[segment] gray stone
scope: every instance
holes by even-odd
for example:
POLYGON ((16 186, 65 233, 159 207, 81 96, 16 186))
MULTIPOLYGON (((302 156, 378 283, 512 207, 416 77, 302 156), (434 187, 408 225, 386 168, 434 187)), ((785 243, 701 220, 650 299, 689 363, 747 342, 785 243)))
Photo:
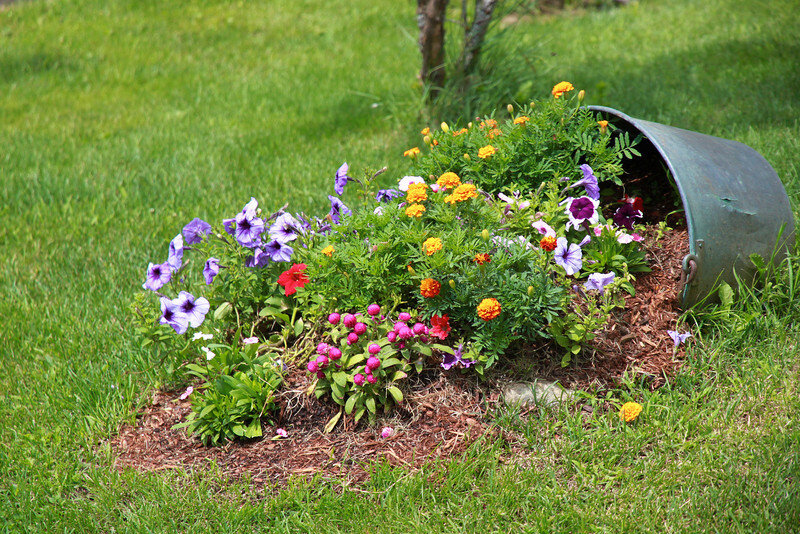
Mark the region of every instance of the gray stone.
POLYGON ((505 404, 523 407, 533 406, 548 407, 559 407, 567 403, 573 402, 576 397, 574 392, 568 389, 564 388, 558 383, 538 379, 531 382, 516 382, 508 384, 502 388, 502 399, 505 404))

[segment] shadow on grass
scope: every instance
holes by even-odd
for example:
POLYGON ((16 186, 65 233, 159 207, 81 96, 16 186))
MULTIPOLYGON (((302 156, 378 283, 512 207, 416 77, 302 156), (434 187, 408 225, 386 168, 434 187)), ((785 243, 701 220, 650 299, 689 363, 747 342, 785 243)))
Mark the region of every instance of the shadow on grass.
POLYGON ((74 62, 64 55, 51 53, 19 54, 21 55, 6 54, 0 55, 0 84, 10 84, 21 80, 27 77, 33 77, 54 72, 72 72, 77 70, 74 62))

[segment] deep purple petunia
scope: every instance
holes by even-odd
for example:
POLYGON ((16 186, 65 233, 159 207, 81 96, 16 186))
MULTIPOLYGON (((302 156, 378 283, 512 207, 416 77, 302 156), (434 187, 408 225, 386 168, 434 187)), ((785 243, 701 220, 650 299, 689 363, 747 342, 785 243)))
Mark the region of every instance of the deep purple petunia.
POLYGON ((349 168, 348 164, 345 161, 336 172, 335 180, 334 185, 334 191, 339 195, 343 195, 344 188, 348 181, 352 181, 353 179, 347 175, 349 168))
POLYGON ((186 314, 182 312, 177 300, 171 300, 165 297, 161 297, 160 302, 162 314, 161 318, 159 320, 160 324, 168 325, 172 327, 176 333, 181 334, 185 333, 188 328, 189 323, 189 319, 186 314))
POLYGON ((223 219, 223 227, 228 234, 232 236, 235 234, 235 218, 229 218, 227 219, 223 219))
POLYGON ((171 280, 172 270, 168 262, 160 264, 156 264, 150 263, 148 267, 146 281, 142 287, 145 289, 153 291, 157 291, 171 280))
POLYGON ((179 234, 170 242, 169 249, 169 253, 167 262, 173 271, 178 271, 182 265, 183 249, 183 238, 181 234, 179 234))
POLYGON ((212 230, 210 224, 198 218, 194 218, 193 220, 186 224, 182 230, 184 241, 186 245, 190 245, 200 243, 206 235, 210 234, 212 230))
POLYGON ((271 226, 268 233, 271 238, 285 244, 297 238, 297 233, 300 229, 300 223, 289 213, 283 213, 277 217, 275 221, 271 226))
POLYGON ((593 273, 589 275, 587 282, 585 282, 583 287, 589 290, 597 290, 601 295, 605 292, 605 287, 614 280, 615 276, 613 272, 603 274, 601 273, 593 273))
POLYGON ((293 248, 276 240, 272 240, 264 246, 264 253, 274 262, 289 262, 293 253, 293 248))
POLYGON ((217 258, 211 257, 205 263, 203 271, 203 274, 206 284, 209 285, 213 282, 214 277, 218 274, 220 269, 219 265, 219 261, 217 258))
POLYGON ((329 215, 334 224, 340 224, 340 215, 351 215, 352 213, 350 209, 337 197, 331 195, 327 195, 331 203, 331 207, 329 215))
POLYGON ((401 192, 395 189, 384 189, 377 192, 376 197, 377 202, 389 202, 393 199, 403 196, 401 192))
POLYGON ((190 293, 185 291, 181 291, 176 299, 171 301, 177 305, 179 310, 187 317, 189 326, 196 328, 202 324, 210 308, 210 304, 208 300, 203 297, 196 298, 190 293))
POLYGON ((599 219, 599 213, 598 211, 599 201, 586 196, 577 198, 568 198, 565 202, 567 205, 565 212, 568 216, 569 220, 566 226, 567 230, 571 227, 577 229, 581 229, 585 223, 592 224, 596 224, 599 219))
POLYGON ((635 220, 643 216, 641 211, 635 209, 632 204, 626 202, 621 207, 617 209, 613 216, 614 223, 619 227, 625 228, 632 231, 635 220))
POLYGON ((569 244, 566 238, 560 236, 557 240, 557 245, 554 254, 554 259, 557 265, 565 269, 567 275, 573 275, 582 269, 582 251, 580 247, 575 244, 569 244))

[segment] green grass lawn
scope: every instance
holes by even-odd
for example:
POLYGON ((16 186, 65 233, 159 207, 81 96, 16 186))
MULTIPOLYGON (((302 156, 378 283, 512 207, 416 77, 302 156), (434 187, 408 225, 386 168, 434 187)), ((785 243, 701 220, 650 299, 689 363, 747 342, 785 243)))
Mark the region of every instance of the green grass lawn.
MULTIPOLYGON (((366 487, 353 489, 334 482, 302 481, 270 497, 245 482, 229 483, 214 474, 115 472, 106 448, 98 447, 162 378, 154 371, 137 374, 155 363, 155 357, 136 346, 127 308, 152 258, 166 256, 167 241, 193 216, 213 221, 234 214, 253 195, 268 209, 290 201, 294 210, 325 211, 335 169, 345 160, 358 171, 388 165, 387 181, 403 174, 402 152, 417 140, 421 124, 415 78, 418 60, 413 3, 388 0, 189 2, 37 0, 0 8, 0 454, 0 529, 10 532, 232 532, 237 531, 476 532, 796 532, 800 523, 800 280, 796 268, 780 284, 726 312, 698 318, 706 326, 681 375, 653 394, 631 384, 618 392, 646 405, 641 421, 627 428, 600 414, 586 425, 579 416, 498 414, 498 421, 525 434, 531 452, 523 465, 509 460, 501 441, 476 447, 464 457, 413 474, 379 465, 366 487)), ((531 52, 530 97, 542 97, 562 78, 586 89, 588 103, 612 106, 632 116, 742 141, 762 153, 783 179, 796 214, 800 205, 800 11, 793 0, 652 0, 613 9, 522 22, 509 37, 531 52)))

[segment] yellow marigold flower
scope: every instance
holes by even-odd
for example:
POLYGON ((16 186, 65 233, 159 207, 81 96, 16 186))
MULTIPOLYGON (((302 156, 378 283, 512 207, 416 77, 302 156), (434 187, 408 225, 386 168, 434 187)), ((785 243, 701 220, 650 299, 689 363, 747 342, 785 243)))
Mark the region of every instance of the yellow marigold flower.
POLYGON ((415 157, 420 154, 420 149, 417 147, 413 147, 413 148, 406 150, 403 154, 404 157, 415 157))
POLYGON ((320 251, 327 256, 330 257, 332 257, 334 250, 335 250, 333 246, 330 245, 326 247, 320 251))
POLYGON ((486 146, 479 149, 478 154, 479 158, 486 159, 497 153, 495 148, 491 145, 486 146))
POLYGON ((485 119, 487 120, 481 122, 479 126, 479 128, 483 129, 486 128, 492 129, 497 127, 497 121, 493 119, 485 119))
POLYGON ((426 298, 432 298, 437 296, 440 292, 441 288, 441 284, 436 279, 426 278, 421 281, 420 290, 421 295, 426 298))
POLYGON ((642 406, 635 402, 625 402, 621 408, 620 413, 620 418, 626 422, 632 422, 637 419, 640 414, 642 410, 642 406))
POLYGON ((453 132, 453 136, 458 136, 469 131, 468 130, 467 128, 462 128, 457 131, 455 131, 453 132))
POLYGON ((422 246, 423 250, 426 254, 426 255, 430 256, 442 249, 442 242, 440 238, 432 237, 425 240, 422 246))
POLYGON ((447 203, 454 204, 457 202, 462 202, 471 198, 475 198, 478 196, 476 186, 473 184, 462 184, 455 188, 452 194, 449 195, 443 200, 447 203))
POLYGON ((599 125, 600 131, 601 133, 605 133, 607 129, 608 123, 609 122, 605 120, 601 120, 596 123, 599 125))
POLYGON ((490 256, 488 253, 480 253, 476 254, 473 260, 476 264, 483 265, 484 263, 488 263, 491 261, 490 256))
POLYGON ((486 136, 490 139, 492 139, 502 134, 501 130, 497 129, 498 128, 493 128, 493 129, 488 132, 487 132, 486 136))
POLYGON ((429 135, 430 131, 430 129, 429 127, 425 127, 420 133, 421 133, 421 135, 425 136, 429 135))
POLYGON ((521 116, 519 117, 518 117, 513 120, 513 124, 518 125, 524 125, 530 120, 529 117, 525 116, 521 116))
POLYGON ((408 217, 412 217, 421 218, 422 214, 426 209, 424 205, 420 204, 411 204, 407 206, 405 212, 408 217))
POLYGON ((491 320, 499 316, 501 310, 501 306, 497 299, 493 298, 484 298, 477 307, 478 316, 485 321, 491 320))
POLYGON ((562 81, 557 84, 553 87, 552 92, 553 96, 557 99, 561 97, 565 93, 574 90, 573 86, 570 82, 562 81))
POLYGON ((428 188, 427 184, 423 183, 415 183, 410 185, 409 185, 407 193, 407 202, 412 203, 417 203, 422 202, 428 199, 427 193, 426 191, 428 188))
POLYGON ((438 178, 437 183, 441 188, 453 188, 461 185, 461 181, 457 174, 450 172, 445 172, 438 178))

